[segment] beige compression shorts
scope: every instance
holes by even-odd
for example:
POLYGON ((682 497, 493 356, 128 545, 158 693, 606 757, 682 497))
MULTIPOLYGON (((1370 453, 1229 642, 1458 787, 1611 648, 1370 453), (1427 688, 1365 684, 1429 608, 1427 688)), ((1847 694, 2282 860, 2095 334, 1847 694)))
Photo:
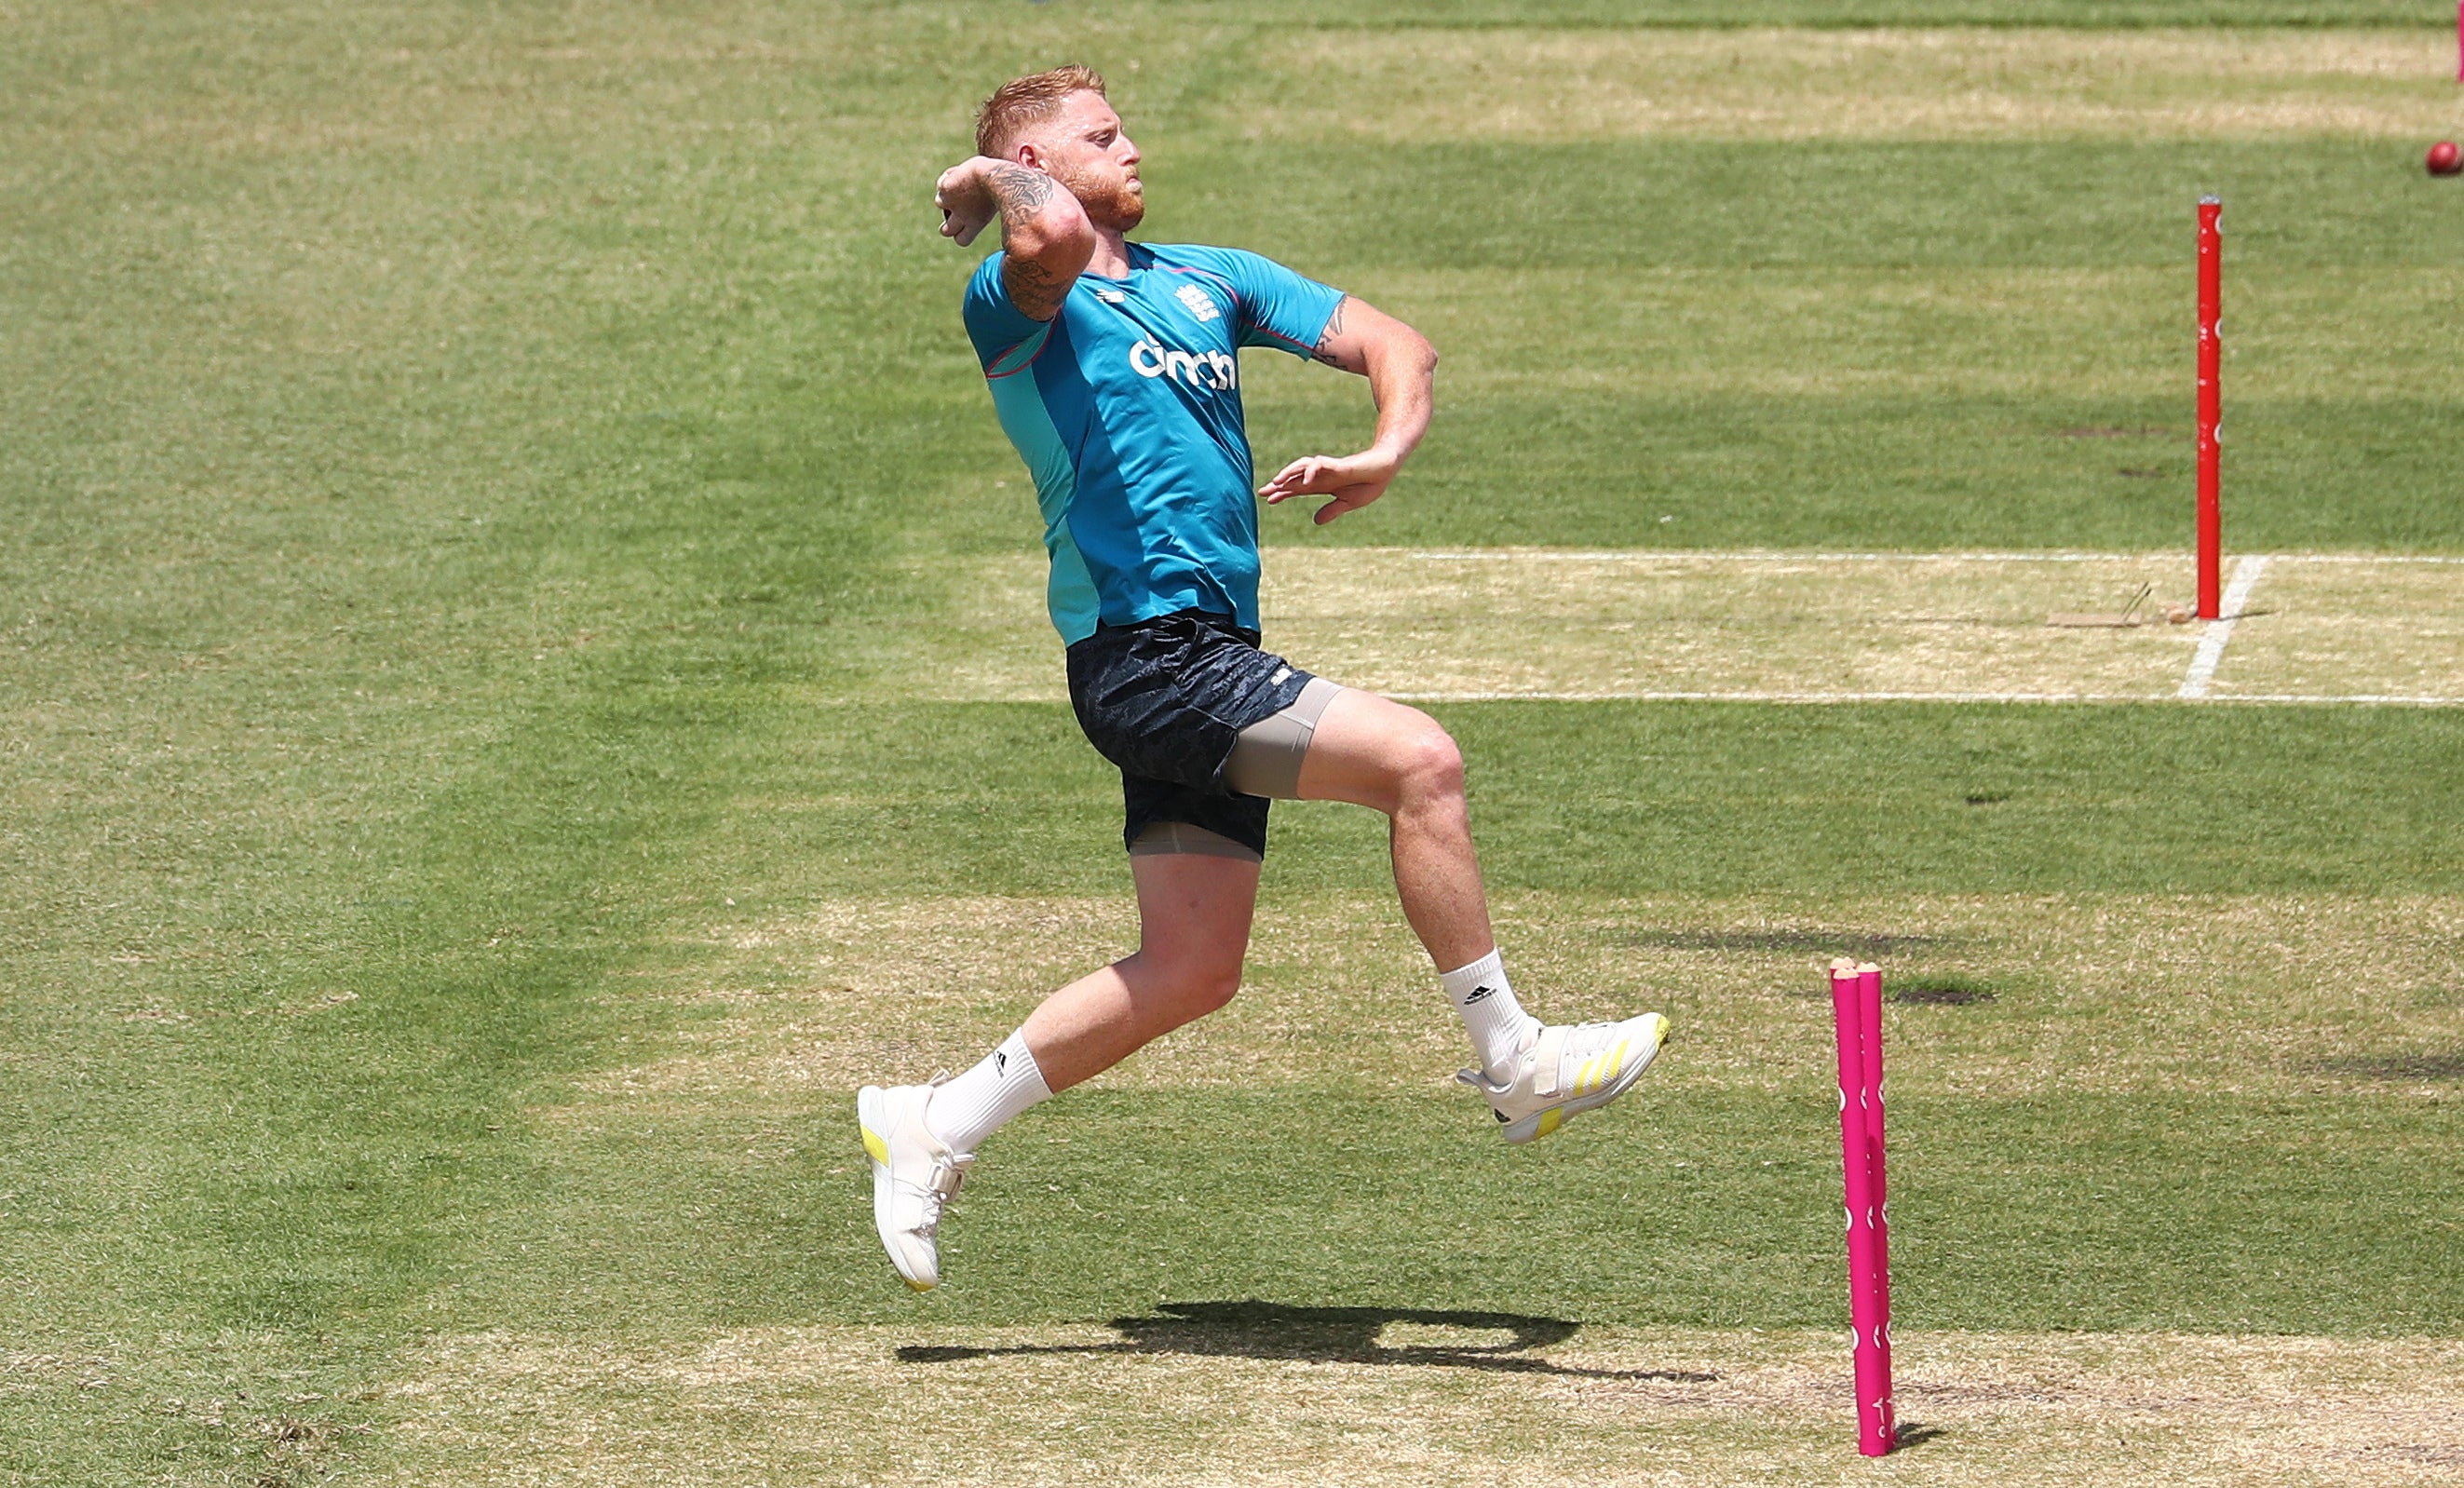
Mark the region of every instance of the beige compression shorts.
MULTIPOLYGON (((1221 775, 1225 784, 1238 794, 1271 799, 1297 799, 1300 773, 1321 716, 1343 687, 1313 676, 1291 705, 1241 732, 1221 775)), ((1156 821, 1150 824, 1128 848, 1133 856, 1190 852, 1261 862, 1261 855, 1225 836, 1186 822, 1156 821)))

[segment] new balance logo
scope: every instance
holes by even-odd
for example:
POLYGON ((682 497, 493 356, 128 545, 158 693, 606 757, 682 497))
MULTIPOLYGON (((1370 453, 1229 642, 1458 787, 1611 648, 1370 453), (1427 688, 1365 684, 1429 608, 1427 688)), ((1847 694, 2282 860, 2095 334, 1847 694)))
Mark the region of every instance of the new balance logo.
POLYGON ((1141 339, 1129 349, 1130 364, 1144 378, 1170 377, 1197 389, 1230 390, 1237 388, 1239 365, 1236 357, 1218 351, 1193 353, 1166 348, 1154 341, 1141 339))
POLYGON ((1493 995, 1495 989, 1484 984, 1479 986, 1464 997, 1463 1005, 1467 1007, 1487 998, 1493 995))

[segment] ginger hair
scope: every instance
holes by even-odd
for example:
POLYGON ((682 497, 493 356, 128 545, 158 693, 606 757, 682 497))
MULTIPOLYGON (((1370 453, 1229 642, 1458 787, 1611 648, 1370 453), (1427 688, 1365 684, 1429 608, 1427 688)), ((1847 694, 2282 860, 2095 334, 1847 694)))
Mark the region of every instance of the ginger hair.
POLYGON ((979 108, 976 126, 976 145, 978 154, 1001 159, 1025 128, 1053 117, 1071 94, 1086 91, 1106 95, 1106 82, 1101 75, 1083 65, 1072 64, 1016 78, 1001 85, 979 108))

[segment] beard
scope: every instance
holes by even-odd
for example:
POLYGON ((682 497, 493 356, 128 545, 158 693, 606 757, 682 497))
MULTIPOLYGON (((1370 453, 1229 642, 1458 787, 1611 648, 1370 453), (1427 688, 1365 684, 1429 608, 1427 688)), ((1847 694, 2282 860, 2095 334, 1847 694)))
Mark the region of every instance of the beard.
POLYGON ((1123 233, 1134 229, 1144 217, 1143 191, 1135 179, 1124 174, 1109 180, 1098 181, 1083 176, 1060 177, 1063 185, 1077 198, 1091 223, 1099 229, 1123 233))

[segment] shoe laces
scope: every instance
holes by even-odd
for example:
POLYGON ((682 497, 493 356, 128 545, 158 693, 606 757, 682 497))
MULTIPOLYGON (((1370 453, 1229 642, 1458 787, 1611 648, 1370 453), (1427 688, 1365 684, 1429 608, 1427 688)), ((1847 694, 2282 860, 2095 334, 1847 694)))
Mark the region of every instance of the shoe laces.
POLYGON ((1578 1024, 1570 1029, 1563 1043, 1561 1057, 1571 1059, 1587 1059, 1601 1052, 1610 1045, 1621 1023, 1610 1021, 1578 1024))

